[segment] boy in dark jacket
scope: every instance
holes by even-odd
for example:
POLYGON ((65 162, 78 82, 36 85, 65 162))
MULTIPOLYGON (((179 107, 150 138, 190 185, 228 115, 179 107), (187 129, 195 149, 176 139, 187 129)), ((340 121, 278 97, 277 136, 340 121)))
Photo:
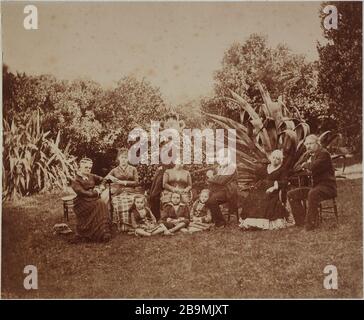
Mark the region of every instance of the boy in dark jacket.
POLYGON ((178 193, 173 193, 171 196, 171 202, 164 205, 163 209, 161 213, 161 221, 167 229, 164 233, 166 235, 170 235, 174 233, 183 228, 188 227, 189 223, 189 210, 188 206, 181 202, 181 195, 178 193))

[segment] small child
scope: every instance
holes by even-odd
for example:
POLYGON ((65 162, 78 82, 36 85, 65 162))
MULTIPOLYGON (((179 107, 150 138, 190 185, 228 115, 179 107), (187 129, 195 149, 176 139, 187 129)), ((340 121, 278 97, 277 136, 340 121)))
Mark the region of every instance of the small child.
POLYGON ((212 220, 212 216, 210 211, 208 207, 207 209, 206 203, 208 200, 210 195, 210 191, 207 189, 203 189, 200 193, 199 198, 194 203, 191 210, 191 222, 189 226, 189 232, 194 232, 206 230, 210 228, 212 220))
POLYGON ((162 233, 167 229, 162 225, 158 225, 156 219, 149 208, 146 205, 146 201, 144 195, 138 195, 134 197, 134 202, 130 210, 131 223, 136 235, 145 236, 149 236, 162 233))
POLYGON ((171 198, 171 202, 165 204, 161 213, 161 221, 166 228, 168 229, 164 231, 164 235, 171 235, 181 229, 186 228, 189 224, 189 209, 187 205, 181 202, 181 195, 178 193, 172 193, 171 198))

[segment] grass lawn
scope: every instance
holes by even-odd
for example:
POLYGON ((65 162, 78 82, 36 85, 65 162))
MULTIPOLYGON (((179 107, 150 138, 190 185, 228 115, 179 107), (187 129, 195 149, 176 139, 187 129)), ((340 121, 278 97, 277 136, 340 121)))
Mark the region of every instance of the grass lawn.
MULTIPOLYGON (((362 297, 363 288, 362 251, 362 179, 351 180, 338 181, 339 196, 338 201, 340 222, 337 227, 333 215, 326 215, 320 229, 308 232, 296 227, 275 231, 256 231, 242 232, 237 227, 236 220, 232 218, 227 228, 189 235, 181 234, 171 237, 138 238, 130 235, 118 235, 108 244, 70 244, 60 237, 52 234, 52 225, 62 221, 63 212, 61 200, 55 195, 40 195, 24 199, 15 204, 6 202, 3 207, 2 222, 2 298, 270 298, 337 298, 362 297), (30 263, 38 268, 39 289, 27 291, 23 286, 23 268, 30 263), (325 265, 336 265, 338 272, 338 290, 328 290, 323 287, 325 265)), ((74 227, 74 217, 69 226, 74 227)))

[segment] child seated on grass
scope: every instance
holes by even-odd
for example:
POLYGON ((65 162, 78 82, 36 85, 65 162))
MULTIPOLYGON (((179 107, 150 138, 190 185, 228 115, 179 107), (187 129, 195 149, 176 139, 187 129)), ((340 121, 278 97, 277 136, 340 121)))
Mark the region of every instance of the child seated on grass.
POLYGON ((136 195, 134 198, 134 202, 130 210, 130 214, 131 222, 132 226, 135 231, 135 235, 145 236, 149 236, 158 234, 162 233, 167 229, 162 225, 157 223, 156 219, 149 208, 146 205, 146 201, 144 195, 136 195))
POLYGON ((199 197, 194 203, 191 210, 190 218, 190 222, 188 230, 190 232, 194 232, 206 230, 210 228, 212 224, 212 219, 211 212, 207 206, 205 205, 208 200, 211 192, 207 189, 203 189, 200 193, 199 197))
POLYGON ((189 223, 189 209, 187 205, 181 202, 181 195, 178 193, 172 193, 171 198, 171 202, 165 204, 162 210, 161 215, 161 221, 164 226, 168 229, 164 231, 164 235, 171 235, 183 228, 188 227, 189 223))

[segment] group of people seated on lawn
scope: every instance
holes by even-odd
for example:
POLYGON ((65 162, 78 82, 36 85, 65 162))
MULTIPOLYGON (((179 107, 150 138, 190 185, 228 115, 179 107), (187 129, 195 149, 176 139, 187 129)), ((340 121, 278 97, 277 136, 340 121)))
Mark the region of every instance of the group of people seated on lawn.
MULTIPOLYGON (((150 236, 160 234, 168 236, 180 232, 191 233, 225 226, 226 222, 220 207, 223 203, 228 206, 229 214, 237 214, 238 206, 238 176, 236 166, 231 162, 229 149, 220 149, 216 156, 220 160, 217 168, 207 171, 206 188, 202 189, 194 202, 192 194, 192 180, 190 172, 186 170, 178 159, 173 160, 173 167, 161 166, 156 172, 147 198, 139 184, 138 173, 136 168, 128 163, 128 149, 121 149, 118 154, 119 165, 103 178, 91 173, 93 163, 91 159, 85 158, 80 161, 79 170, 71 185, 77 195, 74 206, 77 223, 77 237, 81 239, 104 242, 111 239, 111 228, 113 224, 123 231, 128 231, 140 236, 150 236), (112 211, 112 222, 109 216, 112 211), (106 186, 107 181, 111 186, 106 186)), ((286 193, 288 181, 288 172, 284 165, 282 150, 274 150, 269 157, 270 164, 261 167, 256 173, 257 180, 246 197, 240 197, 241 212, 239 221, 241 230, 255 229, 268 230, 280 229, 291 225, 304 226, 310 231, 317 226, 318 209, 321 201, 335 197, 337 193, 334 169, 329 152, 320 145, 317 135, 309 135, 304 142, 309 155, 306 161, 302 163, 301 168, 309 171, 312 178, 312 185, 295 188, 286 193), (306 199, 308 203, 307 214, 303 203, 306 199)))

